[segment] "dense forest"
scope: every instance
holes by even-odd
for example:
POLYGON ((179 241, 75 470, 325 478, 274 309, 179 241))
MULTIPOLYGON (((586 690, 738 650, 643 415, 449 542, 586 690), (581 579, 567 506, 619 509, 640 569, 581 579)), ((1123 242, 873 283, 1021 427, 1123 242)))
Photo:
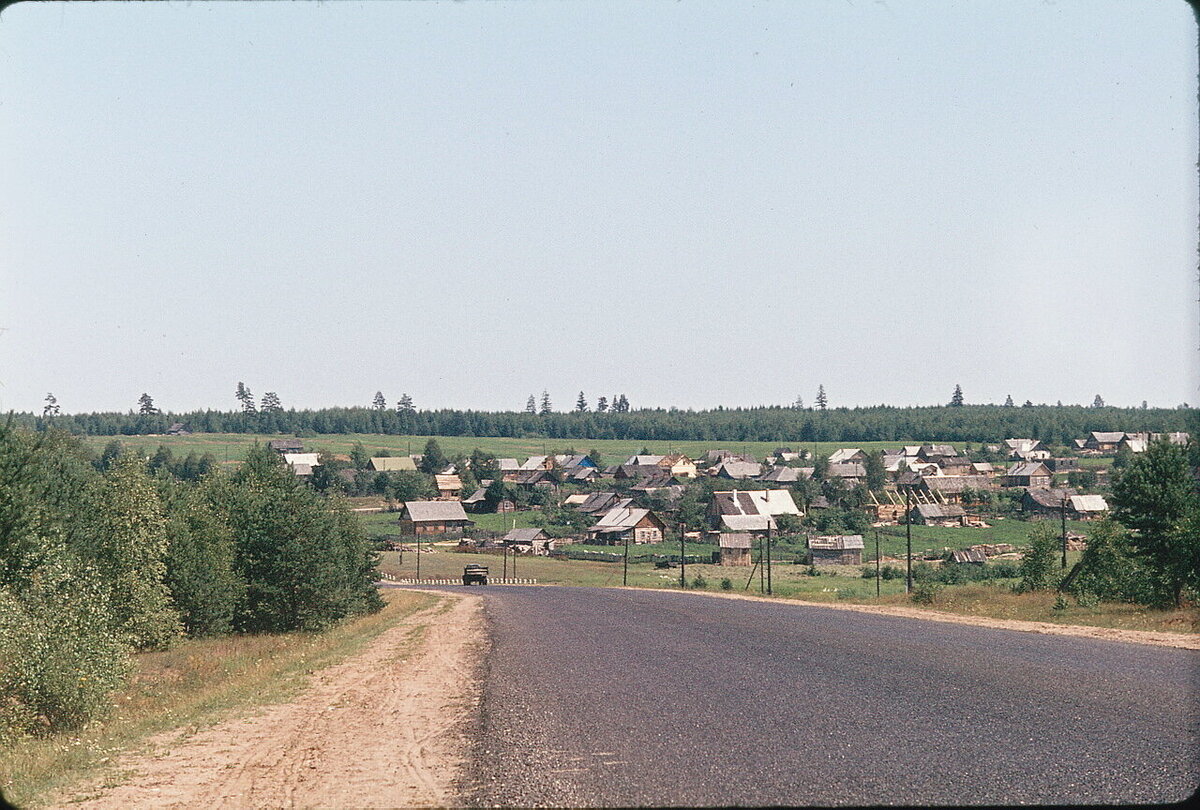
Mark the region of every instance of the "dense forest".
POLYGON ((236 472, 187 470, 181 465, 151 465, 133 453, 90 454, 80 440, 55 429, 37 433, 14 427, 11 420, 0 424, 0 696, 0 745, 10 744, 27 734, 80 727, 108 708, 109 696, 128 675, 133 652, 165 648, 183 636, 319 630, 344 618, 374 611, 383 605, 375 586, 376 556, 343 499, 323 496, 299 481, 276 453, 256 445, 236 472))
POLYGON ((93 435, 164 434, 174 423, 182 423, 192 432, 314 435, 359 433, 569 439, 601 439, 802 442, 920 441, 929 440, 988 442, 1017 437, 1066 444, 1093 431, 1197 431, 1200 421, 1196 408, 1131 408, 1027 404, 1023 406, 970 405, 925 407, 797 408, 790 407, 722 408, 711 410, 645 409, 603 413, 588 411, 533 413, 372 407, 330 408, 316 410, 220 411, 208 410, 178 413, 142 412, 39 415, 28 413, 15 415, 20 425, 40 430, 50 424, 69 433, 93 435))

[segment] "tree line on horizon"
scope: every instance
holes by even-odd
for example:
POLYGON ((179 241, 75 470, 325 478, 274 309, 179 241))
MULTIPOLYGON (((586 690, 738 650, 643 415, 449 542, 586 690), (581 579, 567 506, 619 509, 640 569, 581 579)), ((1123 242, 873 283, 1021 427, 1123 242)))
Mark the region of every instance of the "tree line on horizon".
POLYGON ((994 405, 896 406, 814 409, 778 406, 692 410, 648 408, 601 412, 576 410, 568 412, 490 411, 455 409, 417 410, 406 395, 406 408, 344 407, 316 409, 162 412, 152 407, 143 411, 66 414, 58 412, 14 414, 15 423, 38 431, 52 426, 71 433, 89 435, 134 435, 163 434, 177 423, 194 433, 422 435, 565 439, 595 439, 693 441, 844 442, 944 440, 949 441, 994 442, 1004 438, 1031 438, 1064 445, 1093 431, 1197 432, 1200 422, 1196 408, 1125 408, 1109 406, 1049 405, 1000 406, 994 405))

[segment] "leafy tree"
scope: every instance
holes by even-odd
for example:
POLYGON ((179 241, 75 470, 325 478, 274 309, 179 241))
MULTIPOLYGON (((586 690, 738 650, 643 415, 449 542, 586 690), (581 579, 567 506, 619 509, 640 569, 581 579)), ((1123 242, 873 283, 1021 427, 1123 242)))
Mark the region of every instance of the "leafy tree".
POLYGON ((139 649, 163 648, 180 633, 179 615, 172 606, 166 582, 166 557, 168 545, 165 520, 160 500, 140 461, 132 456, 121 456, 106 474, 103 482, 95 493, 95 540, 82 550, 96 568, 109 592, 109 601, 114 613, 114 630, 132 646, 139 649))
POLYGON ((1113 461, 1113 468, 1119 470, 1126 468, 1133 462, 1135 455, 1130 447, 1126 444, 1121 444, 1118 448, 1113 461))
POLYGON ((827 404, 828 402, 826 393, 822 383, 819 387, 816 399, 816 404, 819 410, 824 411, 827 409, 827 404))
POLYGON ((1095 523, 1080 561, 1070 578, 1069 590, 1078 596, 1089 595, 1105 600, 1141 603, 1153 602, 1156 596, 1151 573, 1137 554, 1124 527, 1110 519, 1095 523))
POLYGON ((599 413, 604 413, 608 411, 609 407, 608 399, 602 395, 597 402, 596 411, 599 413))
POLYGON ((147 393, 142 393, 138 400, 138 413, 141 415, 154 415, 160 412, 155 406, 152 397, 147 393))
POLYGON ((580 391, 577 401, 575 409, 578 412, 587 412, 589 409, 588 404, 583 391, 580 391))
POLYGON ((261 405, 261 412, 265 414, 275 414, 283 412, 283 407, 280 398, 276 392, 266 392, 262 398, 261 405))
POLYGON ((372 405, 375 410, 381 411, 386 410, 387 406, 386 401, 381 391, 377 391, 375 394, 372 405))
POLYGON ((421 463, 421 470, 428 474, 439 474, 445 469, 449 462, 447 458, 443 453, 436 439, 430 438, 426 442, 421 463))
POLYGON ((950 401, 949 406, 954 407, 962 407, 964 403, 964 396, 960 385, 956 384, 950 401))
POLYGON ((476 479, 480 481, 487 480, 494 480, 500 478, 499 466, 496 457, 492 454, 475 447, 470 457, 470 468, 473 472, 476 479))
POLYGON ((544 390, 541 396, 541 401, 539 413, 540 415, 545 416, 549 415, 552 411, 552 406, 548 391, 544 390))
POLYGON ((1177 606, 1182 606, 1184 589, 1200 587, 1200 532, 1200 495, 1183 451, 1165 439, 1151 443, 1147 450, 1134 459, 1114 483, 1112 491, 1113 518, 1131 530, 1131 546, 1152 573, 1161 601, 1169 599, 1177 606))
POLYGON ((57 399, 51 392, 46 395, 43 411, 43 418, 47 419, 61 415, 57 399))
POLYGON ((1042 524, 1035 527, 1029 534, 1030 543, 1022 558, 1019 569, 1021 580, 1019 589, 1023 591, 1050 590, 1057 586, 1061 578, 1062 574, 1058 557, 1061 547, 1061 541, 1048 524, 1042 524))
POLYGON ((423 500, 435 494, 431 477, 416 471, 400 471, 390 474, 390 481, 392 489, 392 497, 397 501, 404 502, 408 501, 423 500))
POLYGON ((242 597, 244 586, 234 568, 234 542, 232 530, 216 505, 222 494, 220 485, 214 478, 199 486, 186 485, 175 479, 160 477, 158 483, 160 497, 166 507, 168 544, 165 581, 184 628, 189 636, 198 637, 231 633, 236 607, 242 597))

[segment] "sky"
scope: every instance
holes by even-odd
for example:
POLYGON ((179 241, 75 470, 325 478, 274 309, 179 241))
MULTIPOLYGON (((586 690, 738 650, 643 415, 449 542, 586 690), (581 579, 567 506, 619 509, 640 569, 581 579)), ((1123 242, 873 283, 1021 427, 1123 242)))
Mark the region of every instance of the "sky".
POLYGON ((66 413, 135 408, 143 391, 163 410, 234 409, 237 382, 295 408, 368 405, 380 390, 390 405, 407 392, 419 408, 522 409, 529 395, 548 391, 556 410, 624 393, 634 408, 812 404, 822 385, 832 406, 944 404, 959 384, 968 403, 1024 402, 1172 406, 1199 403, 1197 31, 1189 6, 1170 0, 875 2, 537 2, 519 2, 16 3, 0 12, 0 410, 39 411, 48 392, 66 413))

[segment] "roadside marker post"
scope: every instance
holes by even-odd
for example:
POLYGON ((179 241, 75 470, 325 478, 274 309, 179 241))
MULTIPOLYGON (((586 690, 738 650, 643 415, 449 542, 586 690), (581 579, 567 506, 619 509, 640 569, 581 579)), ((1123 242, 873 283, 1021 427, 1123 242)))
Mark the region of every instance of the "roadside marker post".
POLYGON ((1061 542, 1062 546, 1061 567, 1065 569, 1067 566, 1067 543, 1066 521, 1067 497, 1064 493, 1060 509, 1061 515, 1061 542))
POLYGON ((911 500, 912 490, 910 485, 906 492, 906 512, 905 517, 907 550, 906 561, 906 593, 911 593, 912 587, 912 553, 911 530, 911 500))
POLYGON ((766 593, 772 596, 771 561, 771 522, 773 518, 769 516, 768 519, 766 541, 766 593))
POLYGON ((629 539, 627 533, 624 542, 623 580, 623 586, 627 586, 628 563, 629 549, 629 539))
POLYGON ((680 535, 681 552, 680 565, 680 585, 681 589, 686 589, 686 575, 685 570, 686 566, 685 553, 685 533, 681 528, 680 535))
POLYGON ((880 566, 881 562, 880 557, 880 533, 876 529, 875 534, 876 566, 876 583, 877 599, 881 594, 881 570, 880 566))

